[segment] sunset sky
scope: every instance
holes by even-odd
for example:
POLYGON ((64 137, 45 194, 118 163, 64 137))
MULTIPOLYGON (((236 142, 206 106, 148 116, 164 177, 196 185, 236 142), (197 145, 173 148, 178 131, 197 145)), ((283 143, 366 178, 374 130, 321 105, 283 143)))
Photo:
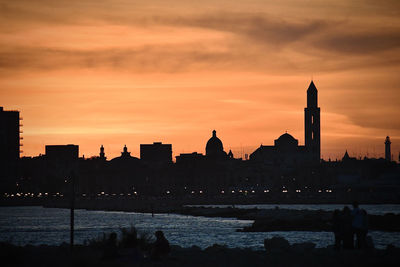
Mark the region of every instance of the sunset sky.
POLYGON ((119 155, 125 143, 134 156, 139 157, 139 144, 159 141, 172 144, 174 156, 195 151, 204 153, 206 143, 215 128, 227 151, 232 150, 236 158, 252 152, 261 144, 272 145, 275 139, 287 131, 304 145, 304 108, 306 104, 306 90, 312 78, 319 91, 319 105, 321 109, 321 146, 323 159, 341 158, 347 148, 351 156, 384 157, 384 140, 388 134, 392 141, 392 154, 398 159, 400 147, 400 0, 312 0, 306 1, 284 0, 274 1, 262 0, 230 1, 204 0, 200 1, 180 0, 139 1, 127 0, 57 0, 22 0, 0 1, 0 105, 6 110, 19 109, 23 118, 23 156, 35 156, 43 152, 45 144, 79 144, 81 156, 89 157, 97 154, 102 143, 109 159, 119 155))

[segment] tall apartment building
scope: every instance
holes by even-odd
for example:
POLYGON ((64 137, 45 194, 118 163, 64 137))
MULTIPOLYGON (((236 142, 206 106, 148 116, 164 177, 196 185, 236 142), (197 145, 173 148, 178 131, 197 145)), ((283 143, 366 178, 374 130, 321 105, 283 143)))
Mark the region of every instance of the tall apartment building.
POLYGON ((19 111, 6 111, 0 106, 0 183, 1 191, 5 192, 11 189, 16 185, 16 181, 18 170, 18 161, 20 157, 20 116, 19 111))

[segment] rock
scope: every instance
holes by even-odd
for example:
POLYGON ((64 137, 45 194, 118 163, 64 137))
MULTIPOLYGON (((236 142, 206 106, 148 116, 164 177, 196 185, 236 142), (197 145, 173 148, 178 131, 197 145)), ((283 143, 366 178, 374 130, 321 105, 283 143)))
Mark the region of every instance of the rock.
POLYGON ((201 251, 201 248, 198 246, 194 245, 190 247, 191 250, 196 251, 201 251))
POLYGON ((211 246, 206 248, 205 251, 208 252, 216 252, 223 251, 227 249, 227 246, 225 245, 214 244, 211 246))
POLYGON ((264 246, 267 252, 278 251, 285 251, 290 249, 290 245, 288 241, 282 237, 272 237, 274 238, 264 240, 264 246))
POLYGON ((300 252, 308 252, 314 249, 316 245, 315 243, 310 242, 306 242, 304 243, 296 243, 291 246, 291 248, 293 251, 300 252))

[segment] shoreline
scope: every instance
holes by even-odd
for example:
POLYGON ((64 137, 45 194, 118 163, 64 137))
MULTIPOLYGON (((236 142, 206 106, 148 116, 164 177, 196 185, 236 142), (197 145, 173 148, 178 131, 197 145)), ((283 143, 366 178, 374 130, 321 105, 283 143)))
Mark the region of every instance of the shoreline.
POLYGON ((332 247, 317 248, 311 243, 300 243, 289 245, 284 244, 286 240, 281 238, 278 242, 274 242, 267 246, 267 249, 258 251, 247 248, 228 248, 223 245, 215 244, 204 249, 194 246, 188 248, 172 245, 170 254, 161 260, 155 261, 148 258, 137 258, 132 248, 118 248, 118 257, 107 260, 101 259, 105 248, 97 248, 86 245, 77 245, 71 253, 69 245, 64 243, 59 246, 49 246, 45 245, 35 246, 17 246, 0 242, 0 254, 4 262, 12 262, 12 266, 52 266, 56 264, 60 267, 65 266, 263 266, 267 265, 274 266, 395 266, 400 259, 400 248, 388 245, 386 249, 350 250, 335 251, 332 247))
MULTIPOLYGON (((253 221, 252 225, 241 229, 237 229, 238 232, 263 232, 286 231, 322 231, 327 232, 332 231, 332 226, 331 222, 334 211, 301 209, 302 210, 281 208, 265 209, 252 208, 248 209, 229 207, 203 207, 183 206, 175 207, 171 206, 153 207, 155 206, 145 208, 142 206, 136 207, 122 208, 114 206, 110 206, 105 210, 103 205, 89 206, 80 204, 75 205, 75 209, 92 210, 129 212, 133 212, 151 214, 173 214, 193 216, 228 218, 234 218, 240 220, 249 220, 253 221)), ((396 232, 400 232, 400 214, 389 213, 382 215, 368 215, 369 225, 369 230, 375 231, 396 232)), ((42 206, 45 208, 60 208, 69 209, 68 203, 59 203, 55 202, 50 205, 42 206)))

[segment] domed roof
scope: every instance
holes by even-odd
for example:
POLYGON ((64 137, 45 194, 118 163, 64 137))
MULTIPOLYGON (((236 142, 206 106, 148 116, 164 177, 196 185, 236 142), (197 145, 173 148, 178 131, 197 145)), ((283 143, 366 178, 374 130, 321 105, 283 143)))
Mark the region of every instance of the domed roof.
POLYGON ((211 155, 216 155, 221 153, 222 151, 223 153, 223 146, 222 141, 216 136, 216 132, 217 131, 213 130, 213 135, 208 141, 206 145, 206 155, 210 156, 211 155))
POLYGON ((290 142, 297 141, 293 136, 287 133, 283 134, 277 139, 281 142, 283 141, 284 142, 290 142))
POLYGON ((275 141, 275 146, 298 146, 298 140, 296 139, 291 135, 287 133, 284 134, 283 134, 276 140, 275 141))

